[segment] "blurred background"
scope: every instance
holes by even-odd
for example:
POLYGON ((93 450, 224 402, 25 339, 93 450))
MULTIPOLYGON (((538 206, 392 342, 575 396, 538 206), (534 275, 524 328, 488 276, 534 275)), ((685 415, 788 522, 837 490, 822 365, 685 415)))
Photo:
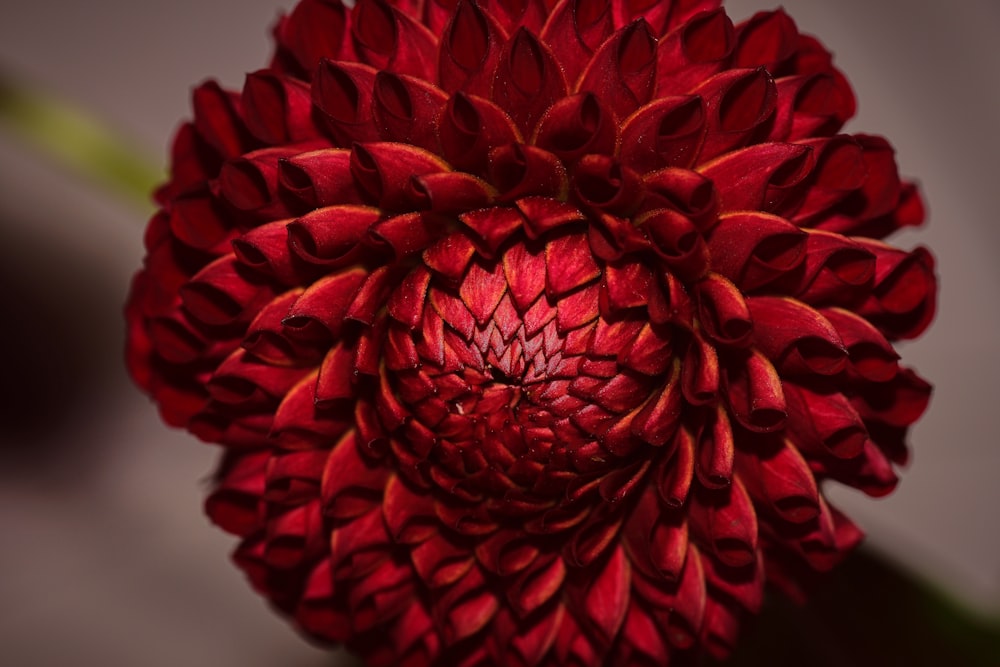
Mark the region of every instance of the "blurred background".
MULTIPOLYGON (((122 306, 130 277, 142 260, 141 238, 149 204, 129 200, 41 154, 0 123, 0 664, 20 667, 85 664, 157 667, 177 664, 308 667, 331 664, 330 656, 304 642, 255 596, 226 557, 235 542, 206 522, 199 504, 217 451, 160 424, 152 405, 130 386, 122 365, 122 306)), ((912 433, 913 458, 896 493, 878 502, 839 488, 828 489, 835 502, 867 530, 871 547, 898 564, 901 570, 980 618, 1000 616, 1000 449, 996 437, 1000 266, 1000 225, 996 224, 1000 104, 999 6, 992 0, 935 3, 906 0, 783 0, 801 30, 820 36, 855 86, 861 110, 847 131, 888 135, 902 172, 919 178, 932 215, 928 228, 894 238, 897 246, 929 245, 938 257, 941 288, 938 321, 920 341, 903 347, 903 359, 937 386, 929 412, 912 433)), ((0 76, 77 106, 126 138, 155 161, 163 161, 171 133, 188 113, 190 87, 210 75, 229 87, 242 88, 243 74, 263 66, 271 50, 269 31, 278 12, 294 0, 174 0, 168 2, 34 0, 0 7, 0 76)), ((735 21, 772 6, 766 0, 737 0, 725 3, 735 21)), ((341 655, 333 664, 353 664, 341 655)))

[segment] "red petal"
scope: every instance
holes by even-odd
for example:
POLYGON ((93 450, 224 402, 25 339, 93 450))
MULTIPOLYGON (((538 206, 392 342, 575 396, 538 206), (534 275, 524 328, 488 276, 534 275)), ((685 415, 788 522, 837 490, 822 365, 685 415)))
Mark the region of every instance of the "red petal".
POLYGON ((713 555, 722 563, 731 567, 744 567, 756 561, 758 557, 757 550, 758 528, 756 514, 749 496, 738 478, 734 478, 732 486, 727 489, 701 493, 694 498, 690 508, 691 529, 700 538, 711 545, 713 555))
POLYGON ((483 98, 457 93, 449 101, 441 117, 439 130, 443 156, 457 168, 478 175, 484 175, 489 165, 489 157, 493 149, 520 141, 520 133, 509 116, 493 102, 483 98))
POLYGON ((322 478, 321 497, 324 515, 338 519, 344 519, 358 517, 378 509, 382 502, 384 489, 390 471, 379 463, 372 463, 361 456, 358 450, 360 444, 354 434, 349 434, 336 443, 331 450, 324 469, 322 478))
POLYGON ((808 176, 814 165, 812 149, 807 146, 796 144, 762 143, 728 153, 698 168, 699 172, 716 183, 721 212, 756 210, 771 212, 776 210, 790 193, 792 188, 808 176))
POLYGON ((724 67, 735 43, 733 25, 723 8, 700 13, 662 38, 657 47, 657 77, 655 95, 659 97, 687 93, 724 67))
POLYGON ((359 63, 323 60, 318 70, 312 88, 313 103, 337 144, 346 148, 356 141, 375 141, 380 138, 376 126, 372 121, 372 101, 374 81, 378 70, 359 63))
POLYGON ((374 122, 379 126, 380 136, 387 141, 411 144, 432 152, 439 152, 439 144, 437 133, 439 118, 448 100, 447 93, 419 78, 397 75, 387 71, 380 71, 375 77, 372 109, 374 122))
POLYGON ((223 326, 239 321, 249 321, 274 294, 272 289, 258 278, 251 275, 241 266, 234 255, 230 254, 219 258, 207 265, 180 288, 180 296, 185 308, 195 319, 212 326, 223 326))
POLYGON ((433 72, 437 59, 437 38, 427 27, 382 0, 358 0, 352 12, 352 34, 354 46, 361 60, 377 69, 420 77, 426 77, 428 72, 433 72))
POLYGON ((787 381, 784 386, 789 415, 787 428, 796 446, 806 454, 832 454, 839 458, 853 458, 860 453, 869 435, 861 418, 842 393, 831 391, 817 392, 787 381))
POLYGON ((609 644, 615 639, 622 624, 629 606, 630 580, 630 572, 629 561, 622 547, 618 546, 613 552, 593 581, 589 584, 582 610, 587 619, 599 633, 602 643, 609 644))
POLYGON ((591 254, 585 236, 573 235, 555 239, 546 244, 546 284, 547 292, 554 297, 559 296, 586 284, 599 277, 601 273, 591 254))
POLYGON ((505 46, 494 78, 492 98, 502 108, 508 112, 525 136, 531 135, 538 120, 553 103, 566 95, 567 89, 559 63, 549 48, 524 28, 519 28, 505 46))
POLYGON ((330 268, 342 266, 354 262, 365 249, 361 246, 361 242, 381 216, 379 209, 360 206, 345 205, 318 209, 288 224, 287 228, 288 244, 293 252, 304 261, 330 268))
POLYGON ((704 110, 701 98, 696 96, 670 96, 660 98, 640 108, 626 120, 622 128, 621 153, 622 162, 641 173, 650 172, 665 167, 689 167, 694 162, 704 129, 704 110))
POLYGON ((491 14, 484 12, 477 2, 462 0, 457 3, 442 37, 438 69, 438 75, 441 86, 450 93, 460 91, 487 98, 491 93, 494 73, 500 60, 505 37, 504 32, 491 14))
POLYGON ((266 144, 275 145, 299 142, 319 137, 312 119, 312 106, 309 85, 296 79, 282 76, 270 70, 261 70, 247 75, 242 94, 242 105, 246 124, 251 133, 266 144))
POLYGON ((601 0, 562 0, 553 7, 540 34, 540 38, 558 55, 568 83, 575 83, 593 56, 594 51, 615 31, 610 4, 601 0))
POLYGON ((411 177, 450 171, 450 166, 434 154, 419 148, 405 144, 389 142, 354 144, 351 159, 351 173, 356 178, 360 188, 379 208, 397 211, 411 210, 419 195, 412 190, 411 177))
POLYGON ((350 161, 351 151, 346 149, 326 149, 301 153, 279 161, 278 168, 278 180, 281 190, 292 195, 310 209, 336 205, 359 204, 363 203, 363 199, 350 173, 350 161))
POLYGON ((709 273, 706 277, 697 283, 694 290, 697 297, 699 321, 704 332, 717 343, 729 346, 743 347, 749 342, 753 329, 753 322, 748 308, 741 292, 727 279, 717 273, 709 273))
POLYGON ((819 492, 813 474, 797 448, 782 439, 772 447, 749 454, 738 453, 736 461, 741 481, 759 506, 765 506, 786 521, 799 524, 812 520, 819 512, 819 492))
POLYGON ((807 235, 795 226, 784 219, 764 213, 747 212, 724 215, 708 237, 708 245, 713 270, 727 277, 747 293, 793 271, 805 257, 807 235))
POLYGON ((748 67, 763 66, 773 72, 779 71, 779 66, 793 54, 799 43, 799 35, 795 22, 781 9, 773 11, 756 13, 751 19, 739 25, 737 33, 737 44, 732 55, 732 67, 748 67))
POLYGON ((490 163, 489 168, 490 180, 501 193, 500 200, 507 202, 527 197, 538 195, 559 199, 565 199, 567 194, 568 181, 565 165, 554 155, 537 147, 521 144, 511 144, 494 150, 489 154, 490 163))
POLYGON ((733 415, 747 429, 757 432, 769 432, 782 428, 792 408, 786 405, 782 382, 772 364, 758 350, 752 350, 746 358, 726 365, 724 369, 725 386, 728 402, 733 415))
POLYGON ((607 107, 592 93, 582 93, 561 99, 551 106, 540 120, 532 143, 556 155, 565 162, 575 161, 586 154, 614 154, 618 141, 618 124, 607 107))
POLYGON ((477 262, 474 262, 469 268, 465 279, 458 290, 463 302, 481 326, 489 320, 500 301, 506 291, 507 284, 502 265, 498 262, 488 269, 477 262))
POLYGON ((716 75, 692 91, 704 99, 707 115, 707 132, 699 157, 702 163, 724 153, 744 146, 752 142, 756 134, 762 131, 775 110, 776 88, 770 75, 764 68, 752 69, 732 69, 716 75))
POLYGON ((607 103, 621 122, 637 109, 651 100, 656 74, 656 40, 648 23, 640 17, 607 39, 596 52, 581 76, 576 88, 578 92, 592 92, 607 103))
POLYGON ((841 371, 847 362, 847 350, 833 325, 814 309, 799 301, 785 297, 751 297, 747 302, 756 325, 752 343, 782 371, 782 375, 810 373, 832 375, 841 371))

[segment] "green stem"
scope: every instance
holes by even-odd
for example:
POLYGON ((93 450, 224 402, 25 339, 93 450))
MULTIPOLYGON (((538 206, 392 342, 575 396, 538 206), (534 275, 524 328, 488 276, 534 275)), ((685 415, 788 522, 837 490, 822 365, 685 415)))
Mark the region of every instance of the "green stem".
POLYGON ((5 125, 16 135, 33 147, 74 171, 111 189, 135 203, 148 206, 149 196, 156 184, 163 180, 162 170, 158 168, 129 142, 111 129, 77 108, 13 82, 10 78, 0 75, 0 125, 5 125))

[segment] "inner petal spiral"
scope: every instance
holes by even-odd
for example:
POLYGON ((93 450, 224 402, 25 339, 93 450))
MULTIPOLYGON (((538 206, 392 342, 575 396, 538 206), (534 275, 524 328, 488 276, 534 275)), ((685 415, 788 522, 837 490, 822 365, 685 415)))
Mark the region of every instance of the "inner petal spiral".
POLYGON ((641 415, 657 407, 659 395, 672 383, 668 329, 651 327, 640 308, 612 310, 606 282, 595 258, 573 263, 570 275, 565 272, 566 253, 577 255, 588 247, 583 233, 568 233, 544 242, 518 239, 502 252, 503 261, 475 258, 457 283, 422 267, 414 270, 392 297, 385 363, 389 383, 407 415, 392 443, 402 462, 412 464, 454 499, 478 503, 488 499, 492 513, 517 515, 574 501, 595 492, 603 476, 650 457, 649 445, 663 445, 666 436, 643 432, 641 415), (652 364, 645 358, 653 350, 659 359, 652 364))

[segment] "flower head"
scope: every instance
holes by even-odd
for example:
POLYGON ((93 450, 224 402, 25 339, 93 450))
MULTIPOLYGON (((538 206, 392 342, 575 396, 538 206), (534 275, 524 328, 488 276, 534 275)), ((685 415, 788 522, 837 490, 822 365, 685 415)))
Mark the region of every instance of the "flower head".
POLYGON ((832 479, 877 496, 891 491, 906 455, 905 432, 925 408, 931 387, 899 363, 891 341, 919 335, 933 315, 936 284, 929 252, 897 250, 880 239, 924 217, 915 187, 899 179, 890 144, 879 137, 838 133, 855 108, 852 92, 826 50, 779 9, 734 25, 715 0, 559 0, 359 0, 352 9, 335 0, 304 0, 275 27, 277 50, 270 68, 248 74, 242 93, 205 82, 194 91, 194 118, 176 134, 171 173, 147 232, 145 267, 135 279, 127 310, 130 372, 159 405, 165 420, 225 449, 206 510, 215 523, 242 538, 234 558, 262 594, 312 636, 349 645, 373 665, 659 665, 731 650, 742 615, 759 609, 765 580, 795 593, 800 570, 828 570, 862 539, 860 530, 825 500, 819 484, 832 479))

